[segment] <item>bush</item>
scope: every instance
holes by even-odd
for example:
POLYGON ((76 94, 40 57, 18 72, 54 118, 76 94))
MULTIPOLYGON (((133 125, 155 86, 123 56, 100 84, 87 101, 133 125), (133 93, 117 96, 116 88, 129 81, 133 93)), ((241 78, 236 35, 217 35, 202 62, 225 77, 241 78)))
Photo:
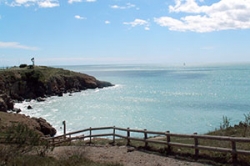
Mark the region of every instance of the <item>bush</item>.
POLYGON ((244 114, 245 120, 243 123, 244 129, 243 133, 243 137, 246 137, 248 128, 250 125, 250 113, 246 114, 244 114))
POLYGON ((27 64, 20 64, 19 68, 23 68, 27 67, 27 64))
POLYGON ((48 141, 44 139, 42 139, 40 134, 31 129, 26 125, 19 123, 18 124, 14 124, 7 129, 4 133, 1 134, 5 136, 5 146, 4 153, 0 151, 1 157, 0 156, 0 161, 3 160, 6 164, 18 156, 21 156, 30 152, 35 151, 40 156, 45 156, 45 153, 49 151, 49 150, 53 150, 53 147, 51 147, 48 141))
POLYGON ((28 67, 29 69, 33 69, 35 67, 33 65, 29 65, 28 67))
POLYGON ((220 128, 221 130, 226 129, 230 127, 230 122, 231 118, 230 120, 227 116, 223 116, 223 122, 224 123, 220 124, 220 128))

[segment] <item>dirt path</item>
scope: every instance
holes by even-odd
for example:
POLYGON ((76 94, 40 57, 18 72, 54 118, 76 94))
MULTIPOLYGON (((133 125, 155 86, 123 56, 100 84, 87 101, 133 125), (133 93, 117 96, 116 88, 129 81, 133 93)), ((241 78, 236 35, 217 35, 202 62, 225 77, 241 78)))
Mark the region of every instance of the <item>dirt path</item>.
POLYGON ((205 164, 198 163, 179 160, 169 157, 161 156, 135 150, 135 149, 124 146, 112 146, 109 145, 105 146, 74 146, 56 147, 52 153, 49 155, 51 155, 59 159, 59 158, 64 157, 64 158, 74 154, 81 155, 94 161, 101 162, 121 163, 125 166, 205 166, 205 164))

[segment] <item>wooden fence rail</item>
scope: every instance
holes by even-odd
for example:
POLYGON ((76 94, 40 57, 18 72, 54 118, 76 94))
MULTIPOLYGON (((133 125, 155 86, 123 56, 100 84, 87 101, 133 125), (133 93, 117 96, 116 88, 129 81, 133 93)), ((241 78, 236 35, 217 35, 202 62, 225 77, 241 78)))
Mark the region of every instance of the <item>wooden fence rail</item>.
POLYGON ((202 150, 214 151, 230 153, 232 156, 233 163, 237 161, 237 155, 239 154, 250 155, 250 150, 237 149, 237 143, 250 143, 250 138, 238 137, 219 136, 203 135, 198 135, 197 133, 191 134, 178 134, 170 133, 169 131, 163 132, 152 131, 126 128, 121 128, 113 126, 114 127, 107 127, 89 128, 73 132, 68 133, 64 135, 59 136, 50 138, 48 138, 53 145, 57 145, 63 142, 78 139, 82 139, 89 138, 90 144, 93 137, 112 137, 114 144, 116 140, 116 137, 126 139, 127 141, 127 145, 130 145, 130 141, 133 140, 144 142, 146 148, 149 143, 161 144, 167 147, 167 152, 170 152, 172 147, 181 147, 194 149, 194 153, 196 158, 200 157, 199 156, 199 151, 202 150), (217 147, 210 145, 211 146, 205 145, 199 145, 200 141, 205 139, 215 141, 215 140, 224 142, 227 141, 231 144, 231 148, 225 147, 217 147), (193 143, 185 143, 177 142, 176 139, 172 140, 173 137, 178 139, 184 138, 193 140, 193 143), (130 133, 139 133, 143 134, 143 137, 132 137, 130 133), (104 130, 107 132, 100 134, 93 134, 93 131, 101 131, 104 130), (154 139, 155 135, 158 138, 165 138, 160 140, 155 138, 154 139), (125 132, 125 134, 121 134, 120 132, 125 132), (154 134, 154 137, 150 136, 154 134))

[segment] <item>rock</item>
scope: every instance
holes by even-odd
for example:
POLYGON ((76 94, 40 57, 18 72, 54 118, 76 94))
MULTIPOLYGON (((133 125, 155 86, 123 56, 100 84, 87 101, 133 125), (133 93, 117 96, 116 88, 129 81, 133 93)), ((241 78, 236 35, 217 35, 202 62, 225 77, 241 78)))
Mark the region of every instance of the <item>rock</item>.
POLYGON ((14 103, 9 96, 5 94, 1 94, 0 97, 0 111, 5 112, 7 112, 7 110, 13 110, 14 108, 14 103))
MULTIPOLYGON (((7 110, 14 110, 14 104, 13 100, 22 101, 26 99, 37 99, 37 101, 45 101, 45 96, 58 95, 58 92, 60 92, 59 96, 63 96, 63 92, 71 91, 69 92, 79 92, 82 90, 100 88, 108 87, 109 86, 113 86, 111 83, 97 80, 95 77, 85 74, 62 69, 43 66, 36 66, 31 69, 25 68, 19 69, 17 68, 4 70, 0 72, 0 111, 7 112, 7 110)), ((36 129, 41 131, 45 135, 49 135, 53 136, 56 134, 56 130, 45 120, 41 118, 36 118, 36 122, 40 124, 35 124, 36 129)), ((29 109, 33 107, 29 107, 29 109)), ((19 110, 16 111, 19 112, 19 110)))
POLYGON ((56 129, 51 126, 47 121, 41 118, 32 118, 23 114, 18 114, 10 112, 11 113, 5 112, 0 112, 1 121, 0 126, 0 130, 12 125, 13 123, 15 124, 20 123, 25 125, 29 128, 40 134, 42 136, 48 135, 53 136, 56 134, 56 129))
POLYGON ((38 102, 42 102, 46 100, 45 99, 41 97, 39 97, 36 99, 38 102))
POLYGON ((7 112, 7 106, 3 98, 0 98, 0 111, 5 112, 7 112))
POLYGON ((7 106, 5 102, 1 97, 0 100, 0 111, 5 112, 7 112, 7 106))
POLYGON ((106 87, 115 86, 109 82, 103 81, 99 81, 97 82, 98 88, 102 88, 106 87))
POLYGON ((62 97, 63 96, 63 92, 61 91, 59 92, 57 92, 57 96, 62 97))
POLYGON ((27 108, 28 109, 32 109, 32 106, 29 105, 27 108))
POLYGON ((62 93, 67 91, 78 92, 82 90, 100 88, 108 87, 109 86, 114 86, 110 83, 105 81, 98 81, 95 77, 85 74, 62 69, 43 66, 35 66, 34 70, 25 68, 19 70, 17 69, 13 70, 11 69, 7 70, 3 70, 0 74, 0 89, 1 93, 10 95, 9 96, 13 99, 17 100, 22 101, 26 99, 35 99, 39 97, 49 96, 53 95, 57 95, 62 96, 62 93))
POLYGON ((12 111, 16 113, 20 113, 21 111, 22 110, 18 108, 14 108, 12 111))
POLYGON ((41 118, 32 118, 37 121, 40 126, 40 131, 45 135, 47 135, 54 136, 56 133, 57 132, 56 129, 51 126, 45 119, 41 118))
POLYGON ((26 102, 31 102, 31 99, 25 99, 26 102))
POLYGON ((9 98, 8 98, 6 102, 8 103, 6 103, 7 105, 7 109, 9 110, 14 109, 14 101, 9 98))

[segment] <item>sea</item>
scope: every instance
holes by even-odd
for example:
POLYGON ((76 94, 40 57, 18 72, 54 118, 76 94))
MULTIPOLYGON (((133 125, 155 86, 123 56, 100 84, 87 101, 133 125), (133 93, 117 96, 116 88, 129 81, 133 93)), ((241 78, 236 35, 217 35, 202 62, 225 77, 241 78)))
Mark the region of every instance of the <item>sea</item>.
POLYGON ((65 94, 61 97, 54 96, 48 98, 43 102, 38 102, 34 100, 28 102, 16 103, 14 107, 22 109, 21 113, 34 117, 41 117, 45 119, 53 126, 57 129, 57 135, 63 134, 63 126, 62 122, 66 121, 66 131, 70 132, 93 127, 105 127, 112 126, 135 129, 145 129, 153 131, 170 131, 171 133, 192 134, 195 132, 202 134, 218 129, 223 122, 223 117, 228 118, 231 126, 237 124, 245 119, 245 115, 250 114, 250 64, 224 64, 194 65, 180 64, 182 65, 149 64, 137 65, 110 65, 89 65, 67 66, 55 66, 62 68, 91 75, 95 77, 99 80, 110 82, 116 86, 99 89, 91 89, 71 94, 65 94), (26 109, 30 105, 34 109, 26 109))

